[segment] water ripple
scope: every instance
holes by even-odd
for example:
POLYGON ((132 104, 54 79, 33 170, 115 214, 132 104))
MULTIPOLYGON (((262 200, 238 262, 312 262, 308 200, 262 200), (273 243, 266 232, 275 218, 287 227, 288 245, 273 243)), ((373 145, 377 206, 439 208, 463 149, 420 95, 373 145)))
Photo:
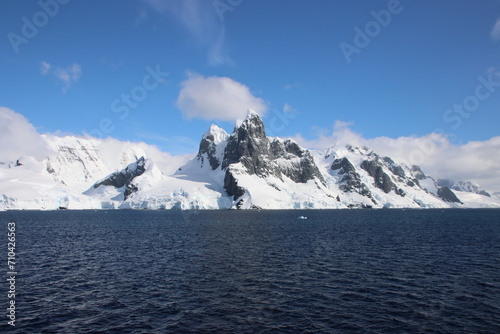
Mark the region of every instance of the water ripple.
POLYGON ((500 333, 500 210, 374 210, 358 211, 273 211, 265 212, 201 211, 186 215, 180 212, 161 211, 63 212, 0 212, 0 220, 16 220, 18 229, 19 259, 17 326, 13 329, 1 324, 0 330, 10 329, 12 333, 365 333, 500 333), (308 221, 296 221, 296 215, 308 215, 308 221))

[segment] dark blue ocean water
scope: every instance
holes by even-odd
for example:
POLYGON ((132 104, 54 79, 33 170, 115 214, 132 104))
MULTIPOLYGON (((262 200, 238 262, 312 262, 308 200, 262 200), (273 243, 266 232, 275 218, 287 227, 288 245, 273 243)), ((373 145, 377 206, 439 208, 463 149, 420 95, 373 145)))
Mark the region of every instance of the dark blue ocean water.
POLYGON ((320 210, 316 211, 158 211, 0 212, 0 270, 5 275, 7 271, 7 221, 15 221, 17 230, 16 253, 18 275, 16 282, 16 327, 7 326, 7 281, 0 285, 1 331, 17 333, 500 333, 500 210, 320 210), (308 216, 307 220, 295 219, 300 215, 308 216))

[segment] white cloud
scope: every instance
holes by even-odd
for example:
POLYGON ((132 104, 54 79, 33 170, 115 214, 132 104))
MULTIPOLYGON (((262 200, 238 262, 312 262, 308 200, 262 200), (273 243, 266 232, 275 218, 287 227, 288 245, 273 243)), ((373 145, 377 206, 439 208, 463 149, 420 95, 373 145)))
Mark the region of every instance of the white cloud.
POLYGON ((198 45, 208 49, 207 55, 209 64, 214 66, 233 63, 226 51, 225 42, 225 27, 223 23, 219 18, 214 8, 213 1, 199 0, 172 0, 168 1, 158 0, 142 0, 152 7, 155 11, 168 14, 178 20, 182 25, 195 40, 198 45))
POLYGON ((263 100, 252 95, 248 87, 227 77, 206 77, 196 74, 191 74, 190 77, 181 84, 182 88, 177 99, 177 105, 187 119, 198 118, 209 120, 214 120, 233 121, 239 119, 244 119, 248 109, 252 109, 263 116, 267 110, 267 107, 263 100))
POLYGON ((54 68, 52 65, 45 61, 40 62, 40 72, 42 75, 46 75, 50 74, 59 82, 63 84, 62 92, 66 92, 72 85, 72 84, 77 82, 80 78, 82 73, 81 66, 75 63, 65 68, 58 67, 54 68))
POLYGON ((446 135, 434 133, 419 137, 401 137, 397 138, 379 137, 368 139, 350 129, 351 123, 337 121, 330 132, 323 130, 318 131, 317 138, 310 140, 303 138, 300 134, 295 136, 295 140, 305 147, 316 149, 325 149, 334 146, 343 146, 347 144, 359 146, 367 146, 382 156, 389 156, 398 162, 408 165, 418 164, 426 174, 440 178, 448 178, 454 180, 470 180, 476 182, 491 191, 500 191, 500 141, 500 137, 495 137, 485 141, 475 141, 460 145, 452 144, 446 135))
POLYGON ((491 32, 490 35, 493 40, 498 41, 500 40, 500 19, 498 19, 493 27, 491 32))
POLYGON ((0 161, 7 163, 16 161, 18 159, 23 156, 32 156, 38 159, 42 159, 53 153, 46 145, 42 137, 31 123, 22 115, 6 107, 0 107, 0 161))

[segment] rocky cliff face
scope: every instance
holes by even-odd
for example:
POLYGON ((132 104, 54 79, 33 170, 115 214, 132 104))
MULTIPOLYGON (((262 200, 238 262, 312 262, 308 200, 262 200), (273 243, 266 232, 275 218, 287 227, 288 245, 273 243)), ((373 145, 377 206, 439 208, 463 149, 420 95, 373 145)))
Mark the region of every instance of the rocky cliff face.
POLYGON ((260 117, 257 113, 249 112, 246 118, 238 128, 236 128, 230 136, 224 151, 224 156, 222 166, 222 170, 227 170, 231 164, 241 163, 245 168, 247 173, 264 177, 277 172, 273 167, 272 162, 274 158, 270 151, 270 143, 265 133, 264 126, 260 117))
POLYGON ((257 113, 250 111, 240 126, 235 128, 233 132, 229 137, 225 146, 221 168, 225 171, 224 186, 226 192, 236 200, 240 198, 246 193, 246 189, 238 184, 238 174, 253 175, 263 178, 273 177, 283 181, 285 177, 296 183, 305 183, 310 180, 316 180, 324 185, 324 180, 309 151, 302 148, 292 140, 284 140, 277 138, 270 141, 265 132, 265 128, 261 118, 257 113))
POLYGON ((386 193, 388 193, 395 188, 394 184, 388 174, 385 173, 383 169, 381 164, 377 161, 372 161, 366 160, 362 162, 361 167, 374 179, 374 183, 376 187, 382 190, 386 193))
POLYGON ((414 181, 423 189, 437 196, 446 202, 451 203, 456 203, 463 204, 451 188, 453 186, 453 182, 446 180, 437 180, 424 174, 421 169, 417 166, 412 166, 411 171, 412 175, 415 177, 414 181))
POLYGON ((202 166, 205 164, 205 160, 207 160, 212 170, 216 170, 221 164, 224 156, 224 152, 223 147, 229 136, 224 130, 213 124, 210 128, 203 136, 199 146, 199 150, 197 156, 198 161, 200 162, 202 166))
POLYGON ((141 143, 129 143, 91 138, 43 136, 55 154, 43 160, 21 156, 17 162, 0 163, 0 209, 55 209, 62 207, 71 209, 102 208, 196 209, 262 208, 267 209, 364 208, 436 208, 459 207, 500 207, 500 201, 471 182, 438 181, 424 174, 418 166, 407 167, 387 157, 382 157, 366 147, 335 145, 325 151, 309 151, 290 139, 267 137, 263 121, 257 113, 249 112, 247 118, 235 127, 231 135, 213 124, 201 139, 198 152, 194 158, 172 161, 172 156, 141 143))
POLYGON ((289 139, 284 140, 276 137, 270 144, 270 151, 275 160, 277 166, 276 170, 296 183, 305 183, 310 180, 317 180, 324 184, 325 182, 311 154, 308 150, 302 148, 295 142, 289 139))
POLYGON ((455 203, 461 203, 451 189, 441 189, 435 183, 433 179, 426 176, 418 166, 409 167, 397 163, 389 157, 382 157, 366 147, 348 146, 328 150, 325 159, 331 162, 329 166, 330 173, 335 179, 333 183, 337 185, 340 191, 340 198, 345 198, 346 194, 353 194, 349 196, 354 202, 349 203, 348 207, 366 207, 371 205, 387 207, 399 206, 416 207, 439 206, 438 202, 455 203), (357 197, 353 195, 360 195, 365 198, 357 197), (372 204, 367 203, 366 199, 370 200, 372 204))
POLYGON ((438 186, 443 187, 447 187, 453 190, 454 190, 473 193, 489 197, 491 197, 491 194, 490 194, 479 186, 479 185, 470 181, 459 181, 455 182, 447 179, 438 179, 436 182, 438 186))
POLYGON ((427 178, 428 177, 424 174, 419 166, 413 165, 411 168, 411 173, 415 178, 415 179, 419 180, 423 180, 427 178))
POLYGON ((355 168, 348 158, 344 157, 342 158, 338 158, 334 160, 329 170, 336 171, 341 177, 339 181, 339 186, 342 191, 347 192, 354 192, 367 197, 371 199, 375 203, 372 195, 368 187, 361 181, 361 177, 357 172, 355 168))
POLYGON ((132 163, 122 170, 123 171, 113 173, 102 180, 97 182, 93 186, 93 188, 96 189, 102 186, 110 186, 118 188, 126 187, 124 191, 124 200, 126 200, 130 195, 134 193, 138 190, 137 186, 132 183, 135 178, 141 175, 145 172, 145 165, 146 161, 144 157, 140 157, 136 162, 132 163))
POLYGON ((454 203, 462 203, 460 200, 450 188, 446 187, 440 187, 439 189, 438 187, 437 195, 442 199, 447 202, 454 203))

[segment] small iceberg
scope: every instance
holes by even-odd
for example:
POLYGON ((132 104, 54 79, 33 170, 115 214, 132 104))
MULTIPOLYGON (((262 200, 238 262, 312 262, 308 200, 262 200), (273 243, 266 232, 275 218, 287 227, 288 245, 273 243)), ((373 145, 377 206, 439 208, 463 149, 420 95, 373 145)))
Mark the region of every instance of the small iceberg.
POLYGON ((300 216, 296 218, 300 220, 304 220, 309 219, 305 216, 300 216))

